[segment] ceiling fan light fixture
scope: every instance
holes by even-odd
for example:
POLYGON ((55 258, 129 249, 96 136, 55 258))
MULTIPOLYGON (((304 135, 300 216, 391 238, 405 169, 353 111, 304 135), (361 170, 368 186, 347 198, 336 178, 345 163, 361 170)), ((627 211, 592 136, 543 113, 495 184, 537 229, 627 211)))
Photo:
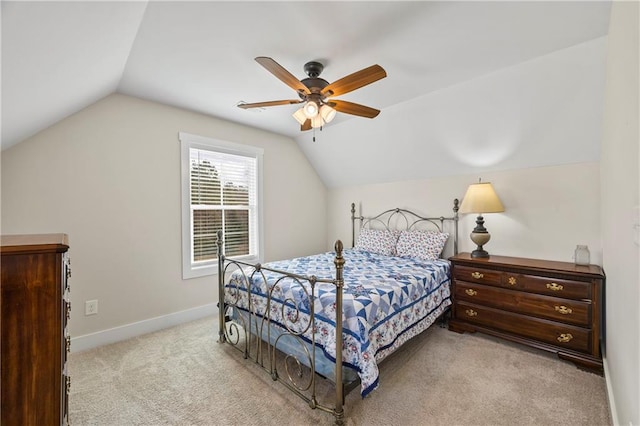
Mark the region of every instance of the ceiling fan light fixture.
POLYGON ((307 119, 307 117, 304 112, 304 110, 303 108, 299 108, 293 115, 294 118, 298 121, 300 125, 304 125, 307 119))
POLYGON ((311 119, 311 127, 314 128, 318 128, 322 127, 325 123, 325 122, 320 114, 319 116, 319 114, 312 118, 311 119))
POLYGON ((326 123, 328 123, 332 121, 336 114, 336 110, 328 105, 326 104, 325 104, 321 106, 320 110, 320 114, 326 123))
POLYGON ((306 117, 311 119, 317 116, 319 111, 319 109, 318 104, 314 101, 309 101, 304 105, 303 110, 306 117))

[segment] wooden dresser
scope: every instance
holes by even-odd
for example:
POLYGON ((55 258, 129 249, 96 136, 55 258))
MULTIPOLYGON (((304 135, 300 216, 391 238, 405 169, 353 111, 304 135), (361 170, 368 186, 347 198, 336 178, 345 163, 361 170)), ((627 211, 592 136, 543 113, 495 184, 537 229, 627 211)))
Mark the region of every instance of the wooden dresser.
POLYGON ((43 235, 9 235, 1 237, 1 389, 1 425, 68 425, 68 389, 70 380, 66 372, 66 360, 70 345, 70 338, 66 328, 70 310, 68 278, 70 271, 67 253, 69 246, 66 234, 47 234, 43 235))
POLYGON ((602 374, 603 368, 600 344, 602 309, 602 297, 605 281, 603 270, 598 265, 578 266, 572 263, 500 256, 494 256, 484 259, 472 259, 469 253, 462 253, 449 259, 452 263, 453 306, 449 329, 457 332, 478 331, 555 353, 561 358, 571 361, 581 368, 602 374))

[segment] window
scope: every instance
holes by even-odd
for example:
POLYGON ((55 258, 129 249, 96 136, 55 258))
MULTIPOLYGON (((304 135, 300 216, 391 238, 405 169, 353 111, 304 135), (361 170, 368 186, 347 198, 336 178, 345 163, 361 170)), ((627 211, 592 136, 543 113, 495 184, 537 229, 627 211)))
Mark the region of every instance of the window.
POLYGON ((217 273, 217 230, 223 230, 224 252, 226 256, 252 262, 260 261, 262 255, 261 242, 261 193, 262 149, 184 133, 180 133, 182 164, 182 213, 183 277, 185 279, 217 273))

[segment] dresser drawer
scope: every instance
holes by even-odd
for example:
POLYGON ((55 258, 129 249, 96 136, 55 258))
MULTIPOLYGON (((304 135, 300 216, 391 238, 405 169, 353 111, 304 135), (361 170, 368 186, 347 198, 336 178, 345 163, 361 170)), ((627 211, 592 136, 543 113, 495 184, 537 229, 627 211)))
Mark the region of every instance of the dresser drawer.
POLYGON ((455 282, 455 300, 465 300, 472 303, 503 309, 514 312, 586 327, 591 327, 591 303, 581 301, 566 299, 492 287, 479 284, 473 284, 465 282, 455 282))
POLYGON ((454 309, 455 318, 483 326, 543 342, 559 347, 587 353, 591 353, 591 330, 557 322, 531 317, 456 300, 454 309))
POLYGON ((521 290, 536 293, 550 295, 562 298, 577 299, 591 299, 591 282, 574 281, 554 278, 505 272, 505 282, 511 287, 521 290))
POLYGON ((456 266, 454 268, 453 275, 454 279, 465 281, 472 283, 477 283, 500 286, 502 283, 502 272, 498 271, 489 270, 481 268, 475 268, 463 266, 456 266))
POLYGON ((592 298, 591 291, 591 282, 576 281, 517 273, 456 265, 454 269, 453 275, 456 280, 471 283, 477 283, 526 291, 531 293, 544 294, 564 298, 580 300, 592 298))

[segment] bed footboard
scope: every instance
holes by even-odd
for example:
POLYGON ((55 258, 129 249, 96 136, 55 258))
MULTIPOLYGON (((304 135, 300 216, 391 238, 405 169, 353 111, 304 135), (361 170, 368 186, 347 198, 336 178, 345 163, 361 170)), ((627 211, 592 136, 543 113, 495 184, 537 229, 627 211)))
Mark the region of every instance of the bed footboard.
MULTIPOLYGON (((222 231, 218 231, 217 238, 218 255, 219 319, 218 342, 229 344, 263 368, 273 379, 279 381, 306 402, 313 409, 319 409, 333 414, 336 424, 344 424, 344 383, 342 362, 334 362, 335 366, 331 380, 335 386, 334 402, 323 405, 318 399, 317 379, 319 372, 316 368, 318 358, 325 355, 316 352, 316 334, 320 332, 321 327, 316 321, 314 301, 320 284, 335 286, 335 330, 343 330, 343 272, 344 268, 343 245, 339 239, 335 244, 335 278, 330 280, 309 276, 298 275, 226 258, 223 252, 222 231), (295 298, 283 296, 282 287, 293 283, 300 288, 299 295, 295 298), (271 283, 267 285, 268 291, 262 292, 255 283, 268 283, 265 274, 270 274, 271 283), (272 307, 271 300, 286 298, 281 308, 272 307)), ((343 360, 343 334, 336 331, 335 360, 343 360)))

